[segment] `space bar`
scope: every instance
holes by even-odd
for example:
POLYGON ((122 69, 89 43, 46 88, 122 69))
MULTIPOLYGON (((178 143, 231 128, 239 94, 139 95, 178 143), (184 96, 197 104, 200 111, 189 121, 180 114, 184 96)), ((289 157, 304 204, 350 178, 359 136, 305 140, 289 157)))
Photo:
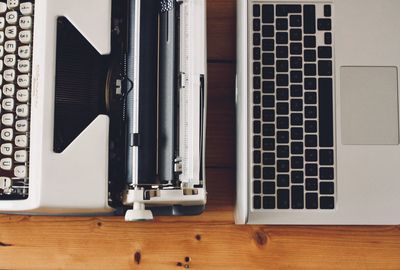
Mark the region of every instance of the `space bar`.
POLYGON ((319 96, 318 100, 319 112, 319 141, 320 147, 333 147, 333 87, 333 82, 331 78, 320 78, 319 80, 318 93, 319 91, 318 97, 319 96))

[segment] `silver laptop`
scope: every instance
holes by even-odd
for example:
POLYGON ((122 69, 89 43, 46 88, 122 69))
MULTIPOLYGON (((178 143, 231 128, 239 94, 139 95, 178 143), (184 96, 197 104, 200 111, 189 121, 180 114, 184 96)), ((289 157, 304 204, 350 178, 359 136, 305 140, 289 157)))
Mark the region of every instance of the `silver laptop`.
POLYGON ((400 0, 271 1, 238 0, 238 65, 237 78, 238 154, 236 224, 400 224, 400 170, 399 113, 400 21, 398 15, 400 0))

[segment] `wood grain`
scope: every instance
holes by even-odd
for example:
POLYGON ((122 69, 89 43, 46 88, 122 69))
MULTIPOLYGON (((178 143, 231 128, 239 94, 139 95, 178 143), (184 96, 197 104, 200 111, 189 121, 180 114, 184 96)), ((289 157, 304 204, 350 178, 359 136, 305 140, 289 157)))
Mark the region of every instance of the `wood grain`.
POLYGON ((233 224, 233 215, 235 191, 235 121, 234 101, 235 49, 235 0, 209 0, 208 5, 208 25, 209 79, 207 150, 207 186, 209 194, 207 209, 203 215, 191 217, 158 217, 154 222, 142 223, 125 223, 121 217, 80 217, 82 218, 0 216, 0 269, 184 269, 298 269, 400 269, 400 227, 341 227, 237 226, 233 224))

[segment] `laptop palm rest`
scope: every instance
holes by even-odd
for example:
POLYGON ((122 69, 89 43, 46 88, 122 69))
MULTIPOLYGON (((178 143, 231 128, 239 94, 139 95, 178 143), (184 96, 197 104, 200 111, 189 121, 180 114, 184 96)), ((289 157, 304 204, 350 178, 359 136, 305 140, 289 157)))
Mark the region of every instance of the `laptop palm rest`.
POLYGON ((354 67, 341 67, 341 79, 340 84, 341 90, 342 136, 342 143, 345 145, 399 145, 399 117, 398 94, 398 72, 396 67, 354 67))

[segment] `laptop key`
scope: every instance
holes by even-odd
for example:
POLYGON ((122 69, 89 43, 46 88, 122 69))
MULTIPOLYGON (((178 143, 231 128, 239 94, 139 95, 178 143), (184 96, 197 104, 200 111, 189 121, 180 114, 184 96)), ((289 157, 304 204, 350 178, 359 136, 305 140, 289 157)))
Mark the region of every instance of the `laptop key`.
POLYGON ((303 149, 304 151, 303 144, 302 142, 292 142, 291 145, 291 153, 295 155, 299 155, 303 154, 303 149))
POLYGON ((292 186, 291 189, 291 200, 292 208, 295 209, 303 209, 304 207, 304 187, 302 186, 292 186))
POLYGON ((275 33, 275 31, 274 26, 270 25, 263 25, 262 30, 262 35, 264 38, 266 37, 270 38, 268 37, 274 37, 275 33))
POLYGON ((335 202, 334 197, 330 196, 331 197, 320 197, 320 207, 321 209, 325 209, 329 210, 330 209, 334 209, 335 207, 335 202))
POLYGON ((329 195, 335 194, 334 193, 334 183, 332 182, 321 182, 320 185, 320 194, 329 195))
POLYGON ((305 121, 305 132, 308 133, 316 133, 317 131, 317 121, 312 120, 309 120, 305 121))
POLYGON ((331 10, 331 6, 329 5, 324 5, 324 16, 327 17, 331 17, 332 12, 331 10))
POLYGON ((270 195, 275 194, 275 182, 263 182, 263 194, 270 195))
POLYGON ((262 70, 262 76, 264 80, 273 80, 275 77, 275 72, 273 67, 264 67, 262 70))
POLYGON ((260 31, 261 27, 261 23, 259 19, 254 19, 253 22, 253 31, 260 31))
POLYGON ((289 156, 289 146, 278 146, 277 149, 277 157, 280 158, 288 158, 289 156))
POLYGON ((253 16, 255 17, 259 17, 261 13, 260 12, 260 5, 253 5, 253 16))
POLYGON ((275 43, 273 39, 269 39, 269 38, 267 39, 263 39, 262 42, 262 47, 263 51, 269 51, 271 52, 275 50, 275 43))
POLYGON ((318 90, 319 94, 318 96, 319 102, 319 107, 318 111, 319 115, 319 143, 320 147, 333 147, 333 82, 331 78, 320 78, 318 82, 319 85, 318 90))
POLYGON ((324 59, 328 59, 332 58, 332 48, 327 46, 322 46, 318 47, 318 58, 324 59))
POLYGON ((305 152, 305 158, 307 162, 316 162, 318 159, 318 151, 314 149, 307 149, 305 152))
POLYGON ((253 177, 257 179, 260 179, 261 177, 261 166, 254 166, 253 169, 253 177))
POLYGON ((277 169, 278 173, 288 173, 290 168, 289 165, 289 161, 287 160, 278 160, 277 165, 277 169))
POLYGON ((275 26, 277 30, 284 30, 282 31, 288 30, 288 20, 285 18, 277 18, 276 21, 275 26))
POLYGON ((304 47, 307 48, 315 48, 316 46, 316 37, 314 36, 304 36, 304 47))
POLYGON ((264 167, 263 170, 263 180, 275 180, 275 167, 264 167))
POLYGON ((262 103, 264 108, 271 108, 275 107, 275 102, 274 95, 263 95, 262 99, 262 103))
POLYGON ((273 23, 275 19, 274 14, 274 6, 272 5, 263 5, 262 8, 262 17, 263 23, 273 23))
POLYGON ((263 121, 266 122, 275 122, 275 111, 273 110, 263 110, 263 121))
POLYGON ((263 65, 274 65, 275 61, 275 57, 274 53, 270 52, 271 53, 263 53, 262 56, 262 61, 263 65))
POLYGON ((291 131, 291 140, 303 140, 303 136, 304 132, 303 133, 303 128, 292 128, 291 131))
POLYGON ((260 133, 261 129, 261 122, 259 121, 254 121, 253 126, 253 131, 255 134, 260 133))
POLYGON ((315 34, 316 32, 316 21, 315 6, 313 5, 304 5, 304 14, 303 18, 304 28, 304 33, 307 34, 315 34))
POLYGON ((254 196, 253 199, 253 208, 256 209, 261 209, 261 196, 254 196))
POLYGON ((293 156, 291 159, 291 168, 294 169, 303 169, 304 167, 304 161, 303 157, 297 156, 293 156))
POLYGON ((302 17, 299 15, 291 15, 290 18, 290 26, 293 27, 301 27, 302 25, 302 17))
POLYGON ((277 177, 277 186, 280 187, 289 187, 289 175, 285 174, 278 174, 277 177))
POLYGON ((297 184, 302 184, 304 181, 304 172, 302 171, 291 171, 291 182, 297 184))
POLYGON ((278 104, 277 102, 276 108, 277 106, 276 110, 278 115, 288 115, 289 113, 289 106, 287 102, 279 102, 278 104))
POLYGON ((289 68, 289 64, 287 60, 280 60, 276 61, 276 68, 277 72, 288 72, 289 68))
POLYGON ((306 196, 306 208, 309 209, 318 209, 318 194, 316 193, 307 193, 306 196))
POLYGON ((276 208, 275 201, 275 197, 271 196, 264 196, 263 199, 263 209, 274 209, 276 208))
POLYGON ((287 189, 278 189, 277 194, 277 201, 278 209, 289 209, 289 190, 287 189))
POLYGON ((253 49, 253 60, 261 60, 261 52, 260 48, 256 47, 253 49))
POLYGON ((318 189, 318 180, 315 178, 307 178, 306 181, 306 190, 309 191, 317 191, 318 189))
POLYGON ((277 82, 277 86, 288 86, 289 84, 289 75, 287 74, 277 74, 276 79, 277 82))
POLYGON ((279 44, 288 44, 289 41, 288 34, 287 32, 277 32, 276 35, 276 43, 279 44))
POLYGON ((317 26, 318 24, 318 30, 323 31, 330 31, 331 29, 331 19, 318 19, 317 26))
POLYGON ((291 13, 300 13, 301 11, 301 5, 291 5, 281 4, 276 6, 276 15, 279 16, 288 16, 290 12, 291 13))
POLYGON ((266 151, 274 151, 275 149, 275 140, 272 138, 264 138, 263 141, 263 150, 266 151))
POLYGON ((290 40, 293 41, 301 41, 302 39, 302 31, 299 29, 291 29, 290 32, 290 40))
POLYGON ((289 99, 289 90, 286 88, 278 88, 277 91, 277 100, 285 100, 285 101, 289 99))
POLYGON ((287 131, 278 131, 277 134, 277 143, 280 144, 287 144, 289 141, 289 132, 287 131))
POLYGON ((275 134, 275 125, 273 124, 263 124, 262 128, 262 132, 263 136, 274 136, 275 134))
POLYGON ((253 181, 253 193, 258 194, 262 193, 261 192, 261 181, 257 180, 258 181, 253 181))
POLYGON ((275 155, 274 153, 266 152, 264 153, 263 154, 263 165, 275 165, 275 155))
POLYGON ((334 180, 334 170, 333 168, 323 167, 321 168, 320 169, 320 179, 323 180, 334 180))
POLYGON ((318 176, 318 168, 317 164, 306 164, 306 168, 305 172, 306 176, 310 176, 314 177, 318 176))
POLYGON ((262 85, 262 90, 264 94, 273 94, 275 91, 275 85, 274 81, 264 81, 262 85))
POLYGON ((333 165, 334 163, 334 155, 333 150, 322 149, 321 151, 320 149, 320 165, 333 165))
POLYGON ((324 38, 325 40, 325 44, 330 45, 332 44, 332 34, 330 32, 326 32, 328 33, 325 33, 324 38))
POLYGON ((254 151, 253 154, 253 162, 257 164, 261 163, 261 151, 254 151))

